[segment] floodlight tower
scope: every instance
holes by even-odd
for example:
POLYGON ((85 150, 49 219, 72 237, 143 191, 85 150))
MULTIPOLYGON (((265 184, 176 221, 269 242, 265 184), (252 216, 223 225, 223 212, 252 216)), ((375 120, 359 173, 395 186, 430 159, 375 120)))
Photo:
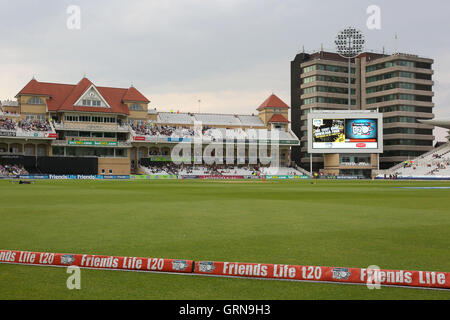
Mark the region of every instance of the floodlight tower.
POLYGON ((336 48, 339 55, 343 57, 348 59, 348 109, 351 110, 351 59, 357 57, 363 50, 364 44, 365 42, 363 33, 357 29, 353 27, 348 27, 338 33, 335 39, 336 48))

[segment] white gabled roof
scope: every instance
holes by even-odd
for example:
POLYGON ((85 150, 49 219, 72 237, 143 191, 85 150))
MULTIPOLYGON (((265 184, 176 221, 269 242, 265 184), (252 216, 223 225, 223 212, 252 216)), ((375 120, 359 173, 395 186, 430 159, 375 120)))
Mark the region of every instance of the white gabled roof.
POLYGON ((106 100, 99 92, 93 83, 80 97, 74 104, 74 106, 84 106, 81 102, 85 99, 98 99, 100 100, 102 104, 100 107, 104 107, 111 108, 111 107, 106 100))

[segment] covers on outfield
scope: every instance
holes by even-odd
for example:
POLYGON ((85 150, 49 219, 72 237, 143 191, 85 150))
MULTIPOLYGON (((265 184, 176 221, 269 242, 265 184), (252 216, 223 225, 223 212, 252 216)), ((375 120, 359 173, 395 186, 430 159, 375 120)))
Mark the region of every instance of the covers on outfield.
POLYGON ((106 256, 83 254, 72 254, 50 253, 6 250, 0 250, 0 263, 8 263, 55 266, 77 266, 85 268, 158 272, 184 273, 233 277, 246 277, 264 279, 272 279, 306 281, 380 285, 446 289, 450 289, 450 272, 442 272, 353 268, 292 265, 252 263, 205 261, 196 262, 191 260, 155 258, 106 256))

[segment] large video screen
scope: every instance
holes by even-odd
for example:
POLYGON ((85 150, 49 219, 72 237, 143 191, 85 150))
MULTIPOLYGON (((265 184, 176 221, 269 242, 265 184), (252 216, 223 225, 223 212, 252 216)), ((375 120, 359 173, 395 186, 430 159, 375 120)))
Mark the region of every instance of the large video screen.
POLYGON ((378 149, 378 119, 332 119, 312 118, 312 149, 378 149))

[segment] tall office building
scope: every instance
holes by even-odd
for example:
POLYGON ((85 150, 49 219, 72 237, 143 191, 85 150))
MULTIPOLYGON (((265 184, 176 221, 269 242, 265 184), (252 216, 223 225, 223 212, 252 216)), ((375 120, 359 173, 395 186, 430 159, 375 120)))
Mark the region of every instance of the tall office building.
MULTIPOLYGON (((390 55, 363 52, 351 61, 351 110, 377 110, 383 113, 383 124, 384 152, 380 157, 380 169, 388 168, 409 158, 417 157, 433 148, 433 125, 419 123, 418 119, 430 119, 434 117, 433 112, 434 103, 432 102, 433 92, 432 68, 433 60, 414 55, 398 53, 390 55)), ((300 147, 294 147, 292 151, 292 159, 300 166, 306 169, 310 169, 310 158, 307 147, 307 114, 312 110, 348 110, 348 60, 333 52, 320 51, 312 54, 298 53, 291 63, 291 117, 292 129, 301 141, 300 147)), ((312 158, 313 171, 317 171, 323 168, 323 157, 319 154, 314 154, 312 158)))

